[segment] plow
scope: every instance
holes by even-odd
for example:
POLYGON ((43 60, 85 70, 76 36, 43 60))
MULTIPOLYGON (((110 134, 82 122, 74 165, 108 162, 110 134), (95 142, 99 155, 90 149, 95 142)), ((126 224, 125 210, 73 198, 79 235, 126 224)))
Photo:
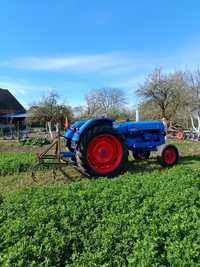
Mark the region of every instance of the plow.
POLYGON ((69 151, 62 152, 61 147, 61 141, 63 137, 59 132, 56 137, 54 139, 52 143, 48 148, 38 155, 37 163, 33 165, 32 169, 31 170, 31 175, 34 182, 39 183, 39 178, 37 174, 38 171, 41 166, 46 167, 52 169, 53 173, 53 177, 55 181, 56 179, 56 173, 58 169, 64 177, 69 178, 70 178, 67 173, 63 170, 67 165, 71 166, 75 167, 79 172, 79 169, 74 166, 73 162, 69 160, 73 157, 73 153, 69 151), (63 159, 63 153, 66 155, 63 159))
POLYGON ((132 155, 137 160, 149 159, 151 152, 158 152, 158 163, 163 167, 169 167, 173 166, 177 163, 179 156, 178 148, 171 144, 165 144, 165 138, 166 134, 164 124, 159 121, 141 121, 137 122, 133 121, 122 122, 120 123, 115 121, 111 118, 95 118, 97 119, 82 120, 76 122, 66 129, 63 135, 58 134, 51 145, 39 155, 37 164, 32 167, 32 177, 35 182, 38 181, 36 173, 40 166, 52 166, 54 178, 56 170, 59 170, 65 176, 67 176, 63 168, 67 166, 72 166, 85 175, 91 177, 115 177, 125 172, 128 161, 128 157, 132 155), (63 151, 61 147, 61 138, 65 140, 66 147, 63 151))

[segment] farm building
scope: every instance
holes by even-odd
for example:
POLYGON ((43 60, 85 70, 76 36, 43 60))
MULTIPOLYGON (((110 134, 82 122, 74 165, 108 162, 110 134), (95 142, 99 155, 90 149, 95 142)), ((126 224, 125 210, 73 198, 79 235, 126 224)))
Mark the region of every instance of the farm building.
POLYGON ((24 123, 26 116, 26 110, 11 93, 6 89, 0 89, 0 129, 4 129, 10 127, 16 128, 17 127, 18 129, 23 128, 24 123))

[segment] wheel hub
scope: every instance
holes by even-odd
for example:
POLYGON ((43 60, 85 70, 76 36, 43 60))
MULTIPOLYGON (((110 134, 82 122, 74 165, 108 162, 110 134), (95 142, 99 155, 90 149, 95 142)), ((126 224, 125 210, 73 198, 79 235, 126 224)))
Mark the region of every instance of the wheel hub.
POLYGON ((88 146, 87 155, 88 161, 90 165, 94 170, 104 174, 108 173, 116 169, 121 161, 123 153, 122 145, 119 139, 113 135, 109 134, 103 134, 98 136, 93 138, 93 139, 88 146))
POLYGON ((101 148, 103 149, 100 149, 99 153, 101 157, 107 157, 109 152, 108 151, 106 148, 101 148))
POLYGON ((166 163, 170 165, 174 163, 176 161, 177 155, 176 151, 172 148, 168 148, 164 153, 164 159, 166 163))

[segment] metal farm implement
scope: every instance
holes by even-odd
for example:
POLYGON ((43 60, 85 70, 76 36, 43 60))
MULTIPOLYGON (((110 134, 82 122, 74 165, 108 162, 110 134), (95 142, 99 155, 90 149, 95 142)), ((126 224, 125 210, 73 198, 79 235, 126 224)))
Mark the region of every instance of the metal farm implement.
POLYGON ((149 159, 151 151, 159 151, 158 161, 162 167, 169 167, 174 165, 178 162, 179 154, 178 150, 173 144, 165 145, 165 128, 162 122, 158 121, 147 121, 133 122, 131 121, 119 123, 110 118, 97 118, 95 119, 83 120, 75 122, 70 128, 66 129, 63 136, 66 141, 66 150, 61 152, 61 144, 60 135, 56 138, 49 148, 39 155, 37 164, 33 167, 32 174, 34 181, 37 181, 36 176, 36 172, 40 165, 44 165, 53 166, 53 171, 55 176, 55 170, 58 169, 66 176, 67 176, 62 168, 69 164, 88 176, 95 177, 113 177, 123 173, 126 169, 129 154, 131 153, 136 160, 149 159), (53 154, 48 153, 54 150, 53 154))
POLYGON ((67 174, 67 173, 62 169, 68 165, 74 165, 72 161, 70 161, 73 155, 72 156, 73 153, 69 151, 63 152, 61 150, 61 139, 62 137, 59 133, 54 139, 51 145, 45 150, 42 153, 38 155, 38 161, 32 168, 31 172, 32 178, 34 182, 38 183, 39 181, 38 176, 37 178, 36 173, 40 167, 41 166, 51 167, 53 172, 53 176, 55 180, 56 178, 56 170, 59 170, 64 176, 65 177, 69 178, 67 174), (69 159, 67 162, 66 159, 69 159), (63 159, 63 155, 65 156, 63 159))

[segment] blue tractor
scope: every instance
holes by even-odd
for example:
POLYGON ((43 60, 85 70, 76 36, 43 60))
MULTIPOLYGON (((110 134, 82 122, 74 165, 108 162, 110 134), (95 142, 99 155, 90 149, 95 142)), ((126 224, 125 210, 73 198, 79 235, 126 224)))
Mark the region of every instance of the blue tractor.
POLYGON ((95 119, 83 120, 75 122, 65 131, 64 136, 69 151, 65 152, 61 152, 62 159, 69 158, 87 175, 95 177, 113 177, 125 172, 129 153, 130 151, 136 160, 145 159, 149 159, 151 151, 159 151, 159 155, 158 159, 160 164, 165 167, 169 167, 174 165, 178 162, 179 154, 178 150, 173 144, 165 145, 165 138, 166 134, 164 124, 159 121, 144 121, 136 122, 130 121, 119 123, 110 118, 97 118, 95 119))

